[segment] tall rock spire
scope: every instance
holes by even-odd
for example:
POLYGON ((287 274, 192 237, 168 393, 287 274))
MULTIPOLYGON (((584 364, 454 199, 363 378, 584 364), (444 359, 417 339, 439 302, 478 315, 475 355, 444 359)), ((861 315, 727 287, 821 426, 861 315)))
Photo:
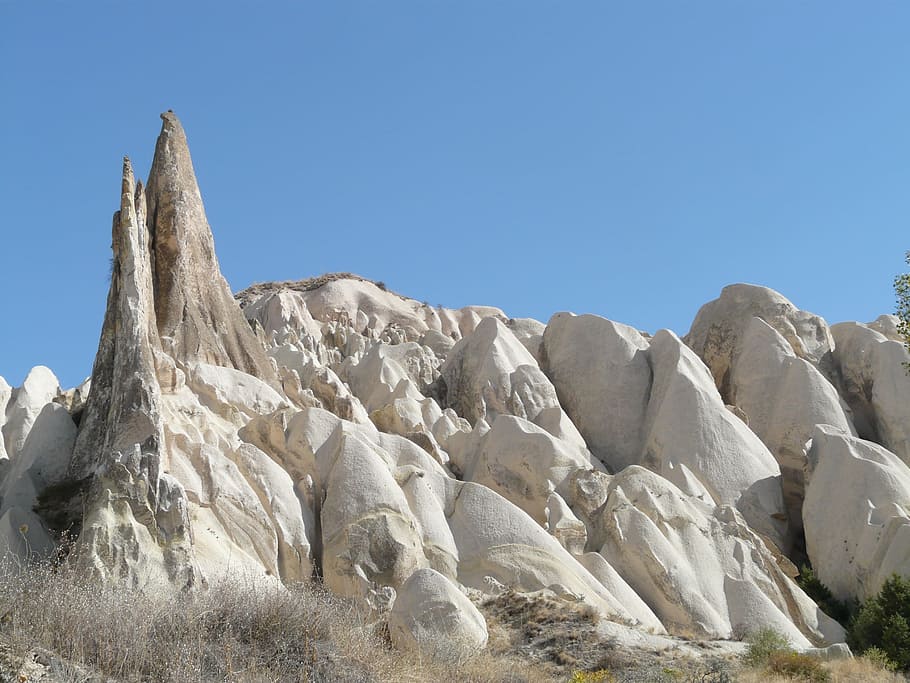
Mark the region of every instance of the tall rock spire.
POLYGON ((155 302, 158 329, 164 350, 179 363, 196 360, 237 369, 278 386, 276 374, 260 343, 253 334, 234 299, 230 289, 220 270, 214 248, 214 240, 206 217, 185 134, 177 116, 170 110, 161 115, 163 122, 145 192, 148 206, 148 223, 153 239, 155 302))
POLYGON ((79 430, 69 470, 70 479, 78 483, 82 496, 78 560, 103 575, 140 583, 159 577, 181 586, 192 584, 196 576, 192 555, 186 496, 181 486, 165 472, 167 462, 159 375, 174 374, 173 363, 162 351, 156 323, 150 236, 144 217, 144 200, 141 186, 137 188, 129 158, 124 158, 120 210, 114 215, 112 239, 113 258, 110 289, 102 332, 92 374, 92 385, 79 430))
POLYGON ((197 362, 223 366, 253 375, 276 387, 280 386, 273 365, 250 328, 221 273, 183 129, 173 112, 162 114, 163 123, 146 189, 136 183, 130 161, 124 158, 120 208, 114 217, 112 240, 113 257, 110 289, 101 336, 92 374, 92 387, 84 412, 69 470, 71 498, 67 508, 80 514, 79 559, 106 577, 119 577, 139 585, 163 579, 178 586, 190 585, 198 579, 186 492, 170 472, 169 444, 163 416, 168 395, 181 390, 185 369, 197 362))
POLYGON ((76 479, 83 479, 102 467, 108 454, 138 447, 143 453, 157 452, 163 441, 160 411, 160 388, 157 378, 155 357, 162 353, 155 318, 152 269, 150 255, 150 238, 142 213, 137 210, 137 195, 133 172, 129 159, 124 157, 120 209, 115 213, 112 235, 112 263, 111 282, 103 327, 92 375, 92 386, 78 435, 71 471, 76 479))

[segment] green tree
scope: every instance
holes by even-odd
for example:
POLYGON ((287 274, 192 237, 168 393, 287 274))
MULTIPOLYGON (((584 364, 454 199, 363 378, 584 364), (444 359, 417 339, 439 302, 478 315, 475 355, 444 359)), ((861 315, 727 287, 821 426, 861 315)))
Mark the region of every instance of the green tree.
MULTIPOLYGON (((904 273, 895 277, 894 283, 894 287, 897 298, 897 302, 896 315, 899 319, 898 326, 899 333, 904 337, 905 343, 910 351, 910 273, 904 273)), ((905 256, 905 261, 910 265, 910 251, 905 256)))
POLYGON ((847 625, 857 605, 853 603, 841 601, 834 597, 829 588, 819 580, 811 566, 803 565, 797 578, 797 583, 810 598, 827 614, 843 625, 847 625))
POLYGON ((874 647, 883 650, 892 661, 903 670, 910 671, 910 581, 894 573, 884 584, 879 594, 865 602, 859 610, 850 626, 848 637, 848 642, 853 649, 861 653, 874 647))

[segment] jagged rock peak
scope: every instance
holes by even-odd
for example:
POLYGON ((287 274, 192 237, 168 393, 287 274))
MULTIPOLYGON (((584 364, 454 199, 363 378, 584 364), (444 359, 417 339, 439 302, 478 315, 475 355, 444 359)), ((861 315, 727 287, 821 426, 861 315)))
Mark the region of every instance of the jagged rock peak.
POLYGON ((165 351, 179 363, 198 361, 237 369, 277 385, 276 374, 262 347, 253 334, 221 273, 214 247, 214 240, 205 213, 185 133, 176 115, 170 110, 160 115, 163 121, 145 191, 148 214, 147 222, 152 236, 155 303, 158 329, 165 351))
POLYGON ((92 375, 92 385, 70 469, 75 479, 81 479, 105 467, 111 453, 130 449, 137 443, 144 452, 156 451, 161 441, 159 394, 155 358, 160 352, 160 343, 156 329, 149 235, 143 215, 136 210, 136 189, 132 167, 128 158, 124 156, 120 208, 114 215, 112 235, 113 264, 107 307, 92 375))
POLYGON ((113 262, 107 307, 92 375, 92 386, 67 474, 82 500, 66 504, 75 514, 82 513, 78 543, 80 560, 104 576, 143 582, 157 575, 180 587, 192 584, 197 576, 185 488, 170 472, 172 449, 165 435, 166 399, 180 392, 187 374, 192 374, 202 364, 221 366, 253 375, 278 387, 277 374, 263 347, 252 332, 219 269, 211 231, 207 221, 183 129, 173 112, 162 114, 163 123, 146 189, 136 182, 129 158, 124 158, 119 211, 114 215, 112 239, 113 262))

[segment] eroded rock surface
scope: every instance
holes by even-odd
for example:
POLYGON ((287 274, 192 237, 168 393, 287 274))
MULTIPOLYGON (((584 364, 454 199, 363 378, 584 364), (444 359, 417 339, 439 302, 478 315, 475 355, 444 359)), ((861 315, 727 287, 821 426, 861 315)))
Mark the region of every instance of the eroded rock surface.
POLYGON ((843 641, 844 630, 825 614, 785 575, 764 543, 730 505, 716 505, 686 493, 653 472, 632 466, 613 478, 600 514, 606 540, 600 553, 621 573, 672 633, 700 637, 727 638, 753 630, 757 622, 786 634, 799 647, 843 641))
POLYGON ((400 588, 389 616, 389 635, 394 646, 405 652, 418 652, 438 659, 459 661, 486 646, 488 636, 486 623, 483 616, 468 598, 462 593, 443 575, 429 568, 416 570, 400 588))
POLYGON ((833 326, 832 331, 837 344, 833 357, 839 372, 843 395, 853 410, 859 436, 881 444, 910 465, 910 376, 905 369, 910 357, 904 344, 896 335, 893 320, 888 316, 882 316, 874 324, 842 323, 833 326))
POLYGON ((644 439, 644 419, 651 391, 652 373, 647 352, 650 343, 633 328, 597 316, 560 313, 551 318, 543 335, 544 370, 555 386, 560 402, 581 433, 593 454, 613 471, 618 471, 629 465, 640 463, 644 439))
POLYGON ((837 348, 825 323, 766 288, 734 285, 698 314, 686 345, 670 330, 648 335, 598 316, 557 314, 547 323, 511 318, 495 307, 435 308, 348 273, 252 287, 233 299, 221 274, 183 131, 173 112, 167 112, 146 189, 135 181, 129 162, 124 163, 120 207, 113 225, 114 268, 101 337, 90 383, 63 392, 50 371, 38 368, 16 390, 0 382, 0 545, 18 557, 53 551, 60 530, 78 534, 75 558, 101 576, 145 589, 176 590, 236 575, 272 583, 305 581, 316 575, 331 590, 390 613, 391 638, 400 649, 461 658, 483 646, 488 632, 469 596, 533 594, 577 604, 626 642, 655 643, 670 635, 726 639, 766 625, 786 633, 800 648, 837 642, 844 635, 790 579, 794 567, 779 553, 798 537, 801 518, 815 569, 841 595, 868 595, 886 573, 905 566, 909 473, 898 457, 853 435, 851 409, 864 429, 901 454, 905 398, 895 377, 897 333, 888 317, 858 328, 836 328, 837 348), (842 547, 829 545, 835 531, 847 535, 842 547), (834 495, 845 519, 827 512, 834 495), (803 502, 802 469, 811 469, 803 502))
POLYGON ((830 426, 819 425, 813 433, 803 514, 808 555, 819 578, 841 600, 857 599, 864 600, 874 596, 892 573, 910 576, 910 468, 898 457, 877 444, 857 438, 830 426))
POLYGON ((136 183, 129 160, 124 161, 120 211, 114 217, 112 279, 101 339, 67 477, 81 490, 83 515, 74 522, 79 530, 79 560, 103 576, 142 586, 163 583, 181 587, 237 570, 294 580, 306 578, 311 570, 310 547, 306 526, 307 515, 288 476, 262 453, 241 443, 235 432, 254 416, 288 405, 270 360, 243 316, 219 270, 183 130, 172 112, 165 113, 147 189, 136 183))
POLYGON ((760 318, 777 331, 788 343, 797 357, 805 359, 817 366, 829 377, 832 369, 830 354, 835 345, 830 330, 823 318, 799 309, 782 295, 768 288, 749 284, 735 284, 724 287, 719 298, 702 305, 684 341, 701 357, 711 370, 717 386, 726 403, 730 403, 730 374, 732 359, 745 328, 754 317, 760 318))
POLYGON ((145 193, 147 207, 146 222, 153 252, 154 304, 158 334, 167 353, 178 362, 197 361, 236 369, 275 385, 277 379, 261 345, 252 334, 221 272, 215 253, 213 237, 205 213, 184 131, 175 114, 169 111, 162 115, 163 125, 158 139, 145 193))
POLYGON ((812 363, 796 355, 791 346, 775 329, 759 318, 752 318, 741 334, 731 367, 730 380, 731 398, 737 408, 742 411, 748 425, 762 440, 775 457, 781 468, 783 492, 787 510, 790 533, 785 549, 798 541, 802 531, 802 511, 807 448, 816 424, 827 424, 849 433, 854 433, 851 411, 838 394, 835 388, 812 363))

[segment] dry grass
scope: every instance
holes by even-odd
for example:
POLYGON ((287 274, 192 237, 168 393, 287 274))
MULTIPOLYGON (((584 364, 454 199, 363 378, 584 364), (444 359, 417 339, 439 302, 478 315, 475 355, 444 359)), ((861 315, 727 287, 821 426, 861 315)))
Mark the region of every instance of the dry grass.
POLYGON ((528 596, 509 591, 481 603, 481 609, 487 619, 491 651, 503 654, 515 651, 525 658, 539 662, 541 671, 557 680, 575 668, 594 671, 615 666, 613 645, 605 641, 596 631, 597 617, 591 609, 583 605, 572 605, 543 596, 528 596))
POLYGON ((508 591, 482 602, 480 608, 486 618, 490 635, 489 654, 500 662, 503 657, 517 657, 536 664, 537 675, 529 680, 582 683, 727 683, 732 680, 730 674, 736 666, 735 660, 712 656, 697 658, 677 652, 623 648, 598 629, 598 616, 586 605, 558 600, 541 594, 521 594, 508 591))
POLYGON ((288 588, 236 581, 177 596, 136 592, 99 584, 67 567, 38 566, 27 570, 7 571, 0 579, 0 680, 34 680, 28 669, 41 668, 55 680, 71 682, 100 681, 364 681, 424 681, 436 679, 495 683, 543 680, 529 663, 487 652, 468 661, 442 664, 392 650, 384 621, 350 600, 340 599, 312 585, 288 588))
MULTIPOLYGON (((670 682, 689 681, 773 683, 790 680, 756 668, 738 672, 731 662, 716 662, 720 667, 713 672, 707 660, 668 659, 666 655, 621 649, 598 633, 596 616, 586 608, 545 597, 507 593, 482 603, 491 636, 487 649, 469 660, 441 663, 413 653, 403 654, 392 649, 384 620, 354 602, 333 596, 313 584, 285 587, 239 580, 180 595, 142 593, 99 584, 67 566, 44 565, 0 575, 0 682, 39 680, 78 683, 118 681, 373 682, 464 681, 470 683, 542 683, 560 681, 670 682)), ((824 664, 834 683, 860 681, 907 682, 903 677, 880 670, 871 661, 860 659, 824 664)))
MULTIPOLYGON (((886 671, 872 662, 862 657, 857 657, 853 659, 822 663, 823 668, 830 673, 829 683, 907 683, 908 679, 901 674, 886 671)), ((792 683, 794 679, 770 673, 767 669, 749 668, 740 672, 736 679, 739 683, 792 683)))
POLYGON ((382 649, 380 634, 371 631, 362 613, 354 605, 307 587, 288 590, 239 581, 175 597, 125 590, 99 584, 66 567, 43 566, 5 574, 0 591, 0 635, 13 655, 26 656, 33 651, 47 651, 63 662, 116 680, 257 681, 305 681, 337 679, 333 674, 342 670, 348 680, 373 680, 373 671, 362 662, 381 665, 373 651, 382 649))

